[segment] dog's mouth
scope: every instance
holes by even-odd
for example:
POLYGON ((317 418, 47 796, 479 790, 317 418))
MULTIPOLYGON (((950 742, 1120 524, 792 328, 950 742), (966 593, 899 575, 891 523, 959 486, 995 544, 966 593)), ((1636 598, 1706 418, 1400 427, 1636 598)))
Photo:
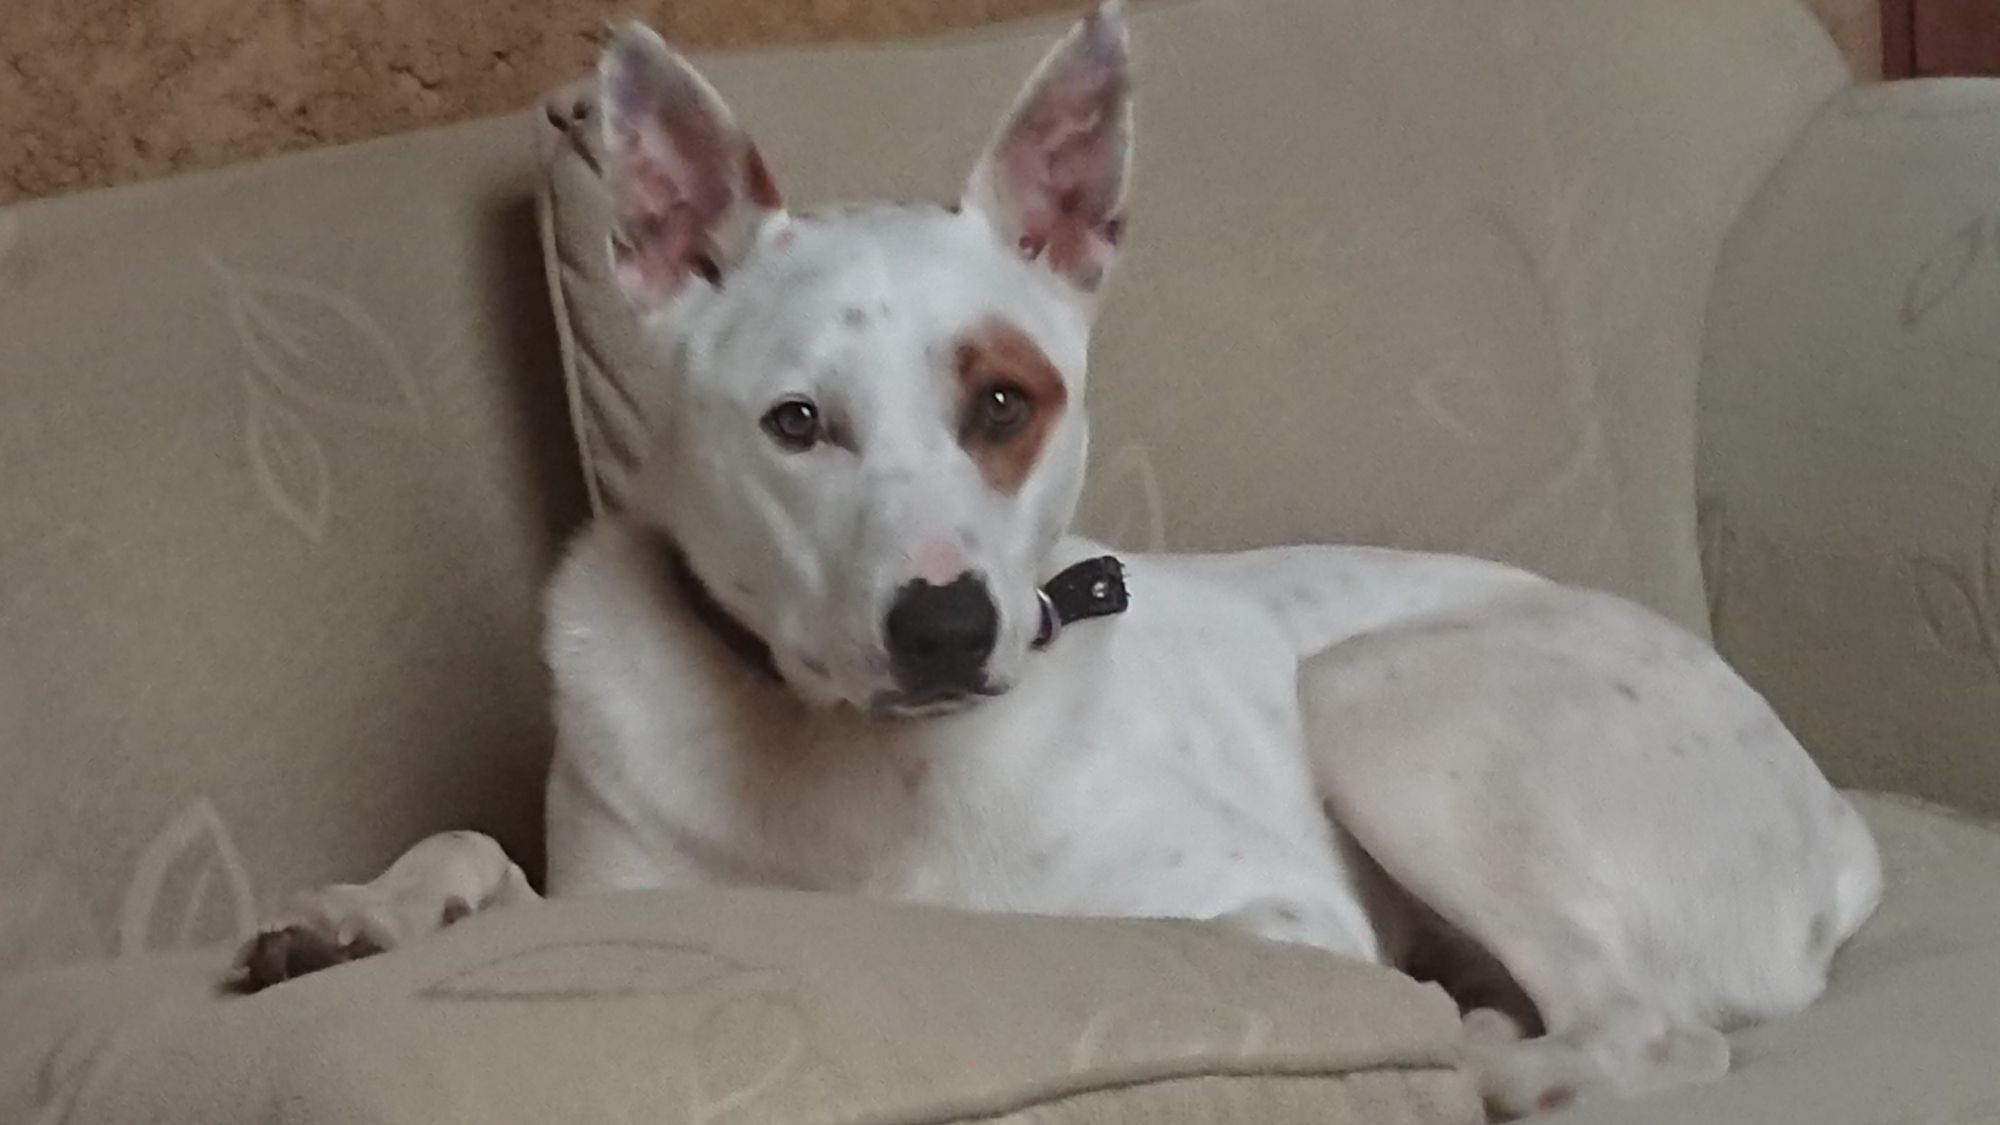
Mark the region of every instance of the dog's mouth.
POLYGON ((967 709, 985 700, 1004 694, 1007 688, 987 682, 974 689, 944 688, 911 691, 901 690, 878 693, 871 702, 871 710, 878 714, 898 718, 932 717, 967 709))

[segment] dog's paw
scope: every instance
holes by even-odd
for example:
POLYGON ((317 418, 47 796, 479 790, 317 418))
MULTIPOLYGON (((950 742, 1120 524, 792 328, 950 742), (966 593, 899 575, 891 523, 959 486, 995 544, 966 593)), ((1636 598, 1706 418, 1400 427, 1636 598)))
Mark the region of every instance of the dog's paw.
POLYGON ((290 924, 262 930, 238 951, 231 982, 242 992, 255 992, 290 979, 380 952, 382 948, 364 935, 343 944, 337 943, 322 931, 307 924, 290 924))
POLYGON ((340 885, 303 893, 283 920, 265 927, 239 949, 233 965, 232 982, 240 991, 254 992, 297 977, 394 949, 409 939, 449 925, 473 912, 463 897, 448 896, 428 918, 410 918, 403 904, 369 886, 340 885))
POLYGON ((1506 1046, 1520 1041, 1525 1037, 1522 1028, 1515 1019, 1498 1009, 1481 1007, 1465 1012, 1462 1018, 1462 1028, 1465 1040, 1470 1049, 1481 1050, 1506 1046))
POLYGON ((267 926, 241 948, 235 961, 233 981, 240 990, 255 991, 311 972, 394 949, 449 926, 479 910, 539 899, 519 867, 512 862, 497 842, 479 832, 436 833, 413 846, 371 883, 328 885, 300 895, 276 924, 267 926))

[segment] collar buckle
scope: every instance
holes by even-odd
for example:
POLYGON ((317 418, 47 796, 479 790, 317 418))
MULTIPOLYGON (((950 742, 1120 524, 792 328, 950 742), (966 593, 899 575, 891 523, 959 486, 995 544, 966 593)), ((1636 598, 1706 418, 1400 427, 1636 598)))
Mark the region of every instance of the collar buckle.
POLYGON ((1122 563, 1114 556, 1106 555, 1078 562, 1058 573, 1037 591, 1042 619, 1034 644, 1036 649, 1045 648, 1055 640, 1065 625, 1082 620, 1122 613, 1129 607, 1129 592, 1125 583, 1122 563))

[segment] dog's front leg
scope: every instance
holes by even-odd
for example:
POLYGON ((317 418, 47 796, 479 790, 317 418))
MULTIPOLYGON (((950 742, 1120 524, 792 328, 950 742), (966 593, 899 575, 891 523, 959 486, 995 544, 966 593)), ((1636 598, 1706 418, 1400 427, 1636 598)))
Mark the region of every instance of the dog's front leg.
POLYGON ((414 845, 371 883, 326 885, 300 894, 280 919, 264 928, 241 948, 235 961, 235 982, 251 992, 329 966, 396 948, 483 910, 539 899, 522 871, 493 839, 478 832, 460 831, 436 834, 414 845))

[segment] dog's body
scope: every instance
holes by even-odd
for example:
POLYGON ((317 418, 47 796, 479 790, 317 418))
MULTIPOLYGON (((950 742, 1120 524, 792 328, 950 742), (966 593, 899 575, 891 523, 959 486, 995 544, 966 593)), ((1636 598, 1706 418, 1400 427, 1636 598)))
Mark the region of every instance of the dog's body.
MULTIPOLYGON (((1468 558, 1357 548, 1289 548, 1227 556, 1126 558, 1131 609, 1036 643, 1047 616, 1036 586, 1100 548, 1065 537, 1084 465, 1083 378, 1092 300, 1119 243, 1129 128, 1122 29, 1109 11, 1092 16, 1050 54, 953 208, 882 207, 818 217, 786 215, 759 157, 707 85, 645 31, 628 31, 606 55, 603 105, 618 277, 678 380, 633 511, 603 519, 578 542, 551 588, 549 642, 560 740, 548 791, 549 890, 555 895, 702 884, 771 884, 996 911, 1221 919, 1257 934, 1439 974, 1468 1005, 1490 998, 1544 1034, 1525 1040, 1485 1008, 1468 1017, 1470 1053, 1491 1100, 1508 1113, 1719 1076, 1728 1065, 1720 1028, 1797 1011, 1822 991, 1830 958, 1875 908, 1881 879, 1873 838, 1764 702, 1704 644, 1633 604, 1468 558)), ((473 911, 533 897, 519 871, 486 837, 456 833, 423 842, 374 883, 318 891, 245 954, 258 981, 286 976, 286 942, 389 948, 473 911)))

